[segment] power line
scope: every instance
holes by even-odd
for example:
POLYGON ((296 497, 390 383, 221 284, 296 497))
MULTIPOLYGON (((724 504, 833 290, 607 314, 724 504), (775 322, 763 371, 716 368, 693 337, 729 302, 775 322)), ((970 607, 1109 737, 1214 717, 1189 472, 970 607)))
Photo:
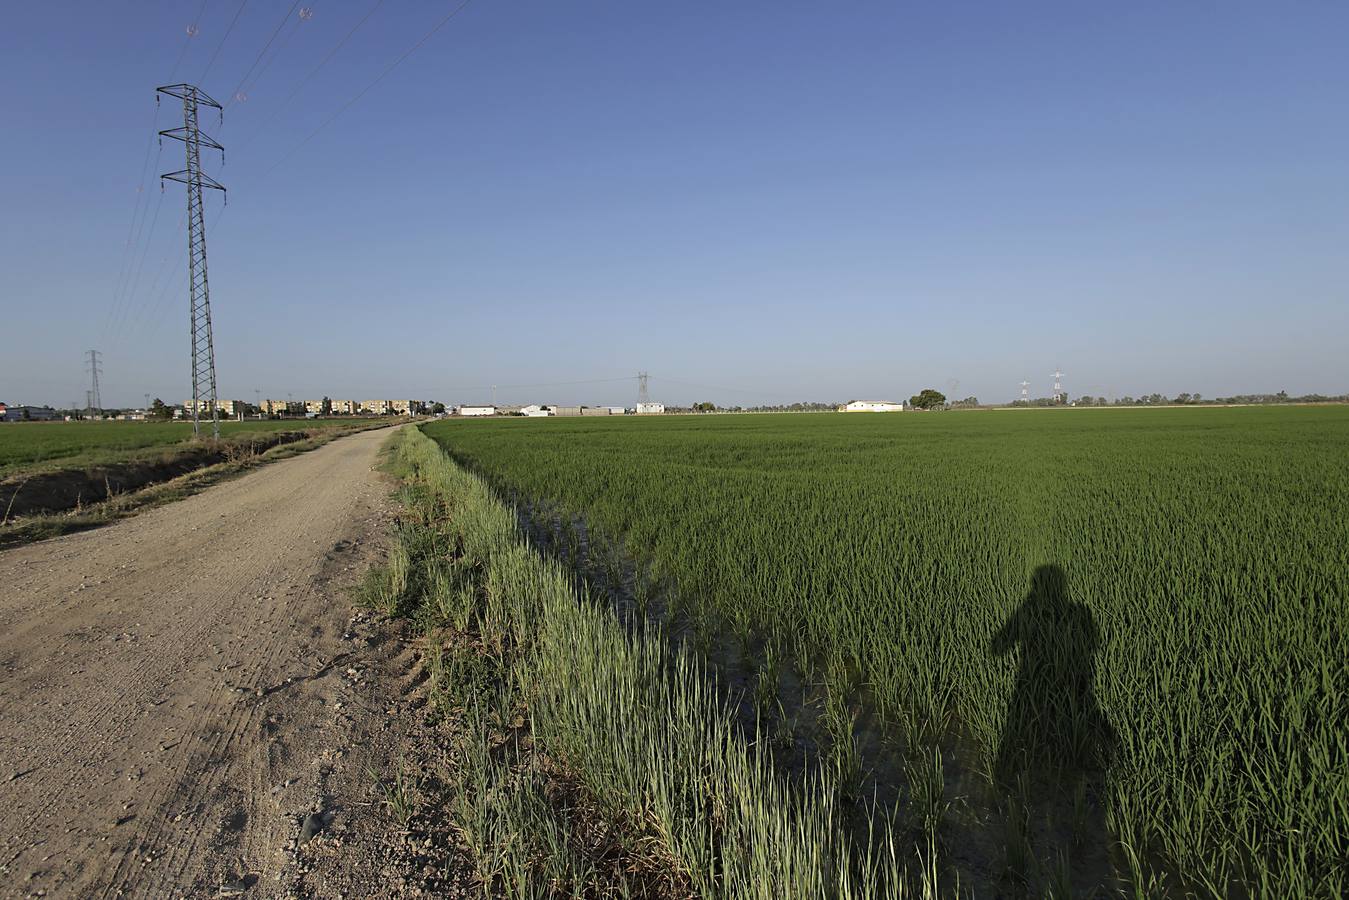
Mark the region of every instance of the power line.
POLYGON ((135 269, 135 274, 126 292, 125 299, 118 314, 113 319, 110 334, 115 334, 131 310, 134 303, 144 267, 164 200, 164 195, 161 191, 160 200, 156 203, 154 213, 144 243, 139 262, 135 269))
POLYGON ((242 0, 239 7, 211 57, 205 70, 197 80, 198 85, 204 83, 206 77, 213 66, 227 40, 232 32, 249 0, 242 0))
MULTIPOLYGON (((162 302, 163 293, 160 288, 171 261, 176 259, 180 267, 182 259, 170 249, 166 249, 158 268, 149 286, 144 293, 146 300, 135 307, 133 313, 117 331, 118 338, 125 334, 133 334, 147 311, 157 311, 162 302), (158 302, 152 299, 157 296, 160 298, 158 302)), ((180 232, 185 222, 185 214, 181 214, 170 234, 180 232)))
MULTIPOLYGON (((142 210, 149 207, 144 195, 146 176, 150 166, 150 152, 154 145, 154 131, 158 121, 158 105, 157 103, 152 117, 151 134, 147 141, 139 182, 136 191, 136 198, 133 207, 133 216, 128 228, 128 234, 122 251, 123 256, 104 328, 105 332, 109 329, 122 304, 127 281, 131 273, 131 265, 135 258, 135 247, 139 245, 140 231, 144 225, 144 216, 142 210)), ((160 157, 156 154, 156 168, 160 157)))
POLYGON ((238 146, 242 149, 252 144, 255 139, 264 132, 266 127, 298 94, 318 72, 322 70, 350 39, 374 14, 382 5, 385 0, 377 0, 366 13, 338 42, 310 72, 306 74, 286 98, 259 124, 258 128, 238 146))
POLYGON ((235 96, 230 98, 226 106, 237 100, 241 102, 247 99, 247 95, 261 80, 271 65, 281 54, 292 38, 300 29, 303 23, 312 17, 312 7, 301 7, 298 15, 294 20, 292 28, 286 34, 274 52, 266 60, 262 66, 250 81, 237 90, 235 96), (242 91, 243 97, 239 96, 242 91))
POLYGON ((268 39, 225 103, 227 108, 239 94, 248 78, 252 73, 286 24, 302 0, 294 0, 294 1, 268 39))
MULTIPOLYGON (((148 208, 148 203, 143 196, 147 173, 150 168, 150 151, 154 144, 159 108, 157 101, 147 140, 132 218, 128 228, 128 235, 122 251, 123 257, 120 266, 112 302, 104 328, 105 334, 111 326, 122 305, 126 280, 130 275, 129 262, 135 258, 134 247, 138 245, 140 240, 137 224, 138 218, 142 229, 144 224, 143 208, 148 208)), ((205 9, 207 0, 202 0, 195 19, 187 27, 169 78, 171 82, 180 67, 192 38, 197 32, 197 26, 205 9)), ((157 169, 159 156, 157 152, 155 165, 157 169)))
POLYGON ((196 16, 186 28, 186 38, 183 42, 178 56, 170 73, 169 79, 170 83, 175 76, 184 58, 191 39, 198 33, 198 28, 208 0, 202 0, 196 16))
POLYGON ((371 82, 348 101, 340 106, 334 113, 282 157, 264 173, 263 177, 269 175, 284 163, 349 108, 356 103, 445 26, 452 19, 466 8, 473 0, 464 0, 437 23, 413 45, 398 57, 371 82))

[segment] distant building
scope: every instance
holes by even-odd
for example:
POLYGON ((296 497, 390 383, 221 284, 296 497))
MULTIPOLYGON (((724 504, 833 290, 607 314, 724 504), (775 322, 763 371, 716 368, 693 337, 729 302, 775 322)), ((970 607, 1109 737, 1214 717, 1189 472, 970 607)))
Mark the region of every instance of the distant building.
POLYGON ((396 414, 403 415, 413 415, 420 414, 423 410, 425 404, 421 401, 415 400, 395 400, 390 401, 392 409, 396 414))
POLYGON ((459 407, 458 414, 462 416, 493 416, 497 413, 495 405, 465 405, 459 407))
POLYGON ((609 407, 583 407, 580 413, 584 416, 607 416, 611 414, 609 407))
POLYGON ((636 409, 636 414, 641 415, 665 414, 665 407, 663 403, 647 402, 645 403, 638 403, 636 409))
POLYGON ((262 413, 269 416, 274 415, 285 415, 299 412, 299 405, 290 401, 268 399, 261 401, 260 409, 262 413))
POLYGON ((554 406, 554 416, 567 417, 581 416, 583 408, 580 406, 554 406))
POLYGON ((357 401, 353 400, 331 400, 330 405, 331 413, 341 415, 354 415, 360 412, 361 408, 361 404, 357 401))
POLYGON ((626 409, 621 406, 609 406, 611 407, 606 407, 612 415, 622 415, 626 414, 626 409))
POLYGON ((360 402, 362 412, 368 415, 386 415, 394 413, 393 401, 389 400, 368 400, 360 402))
POLYGON ((57 412, 52 407, 23 405, 9 406, 0 402, 0 422, 41 421, 51 421, 59 418, 57 412))
MULTIPOLYGON (((217 403, 221 416, 227 418, 234 418, 243 414, 246 404, 240 400, 218 400, 217 403)), ((195 405, 195 401, 189 399, 183 402, 184 417, 190 417, 195 405)), ((211 413, 211 402, 204 399, 201 403, 201 410, 200 415, 208 417, 211 413)))
POLYGON ((867 400, 853 400, 837 408, 839 412, 891 412, 902 411, 904 407, 902 402, 867 400))
POLYGON ((525 405, 518 410, 520 414, 527 417, 546 417, 551 415, 551 411, 548 407, 539 405, 525 405))
POLYGON ((317 415, 323 414, 324 400, 307 400, 303 401, 304 410, 306 414, 317 415))

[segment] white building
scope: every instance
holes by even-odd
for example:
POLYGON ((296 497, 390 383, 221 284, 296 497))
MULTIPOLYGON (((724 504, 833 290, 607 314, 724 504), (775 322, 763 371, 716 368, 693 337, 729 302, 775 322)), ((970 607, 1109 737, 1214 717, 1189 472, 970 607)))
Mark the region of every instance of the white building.
POLYGON ((466 405, 459 407, 458 412, 459 416, 492 416, 496 414, 496 407, 493 405, 466 405))
POLYGON ((624 415, 626 412, 625 408, 621 406, 611 406, 607 408, 611 415, 624 415))
POLYGON ((639 415, 664 414, 665 410, 664 403, 647 402, 645 403, 637 403, 636 412, 639 415))
POLYGON ((551 411, 548 407, 539 405, 527 405, 520 408, 519 412, 524 416, 529 417, 546 417, 551 415, 551 411))
POLYGON ((902 411, 904 407, 902 402, 867 400, 854 400, 840 407, 838 411, 845 412, 891 412, 902 411))

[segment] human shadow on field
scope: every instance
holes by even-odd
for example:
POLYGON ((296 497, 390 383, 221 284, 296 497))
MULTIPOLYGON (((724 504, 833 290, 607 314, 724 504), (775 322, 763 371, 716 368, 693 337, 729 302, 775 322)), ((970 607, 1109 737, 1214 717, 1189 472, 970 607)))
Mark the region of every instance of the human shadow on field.
MULTIPOLYGON (((1099 630, 1088 607, 1070 599, 1066 577, 1059 565, 1041 565, 1032 576, 1029 594, 992 640, 991 653, 999 657, 1018 647, 1019 669, 1007 710, 994 770, 998 790, 1006 799, 1009 818, 1018 820, 1011 844, 1023 839, 1027 866, 1057 857, 1070 860, 1075 880, 1087 870, 1108 867, 1108 842, 1101 793, 1116 752, 1117 736, 1094 697, 1095 656, 1100 644, 1099 630)), ((1009 860, 1016 849, 1009 845, 1009 860)))

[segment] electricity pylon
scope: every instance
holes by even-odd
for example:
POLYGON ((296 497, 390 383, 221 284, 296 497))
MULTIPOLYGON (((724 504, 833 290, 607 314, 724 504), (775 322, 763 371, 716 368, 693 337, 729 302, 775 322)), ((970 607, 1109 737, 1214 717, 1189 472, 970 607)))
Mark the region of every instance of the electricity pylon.
POLYGON ((649 375, 645 372, 639 372, 637 376, 638 384, 638 404, 644 404, 649 403, 649 398, 648 381, 649 375))
POLYGON ((91 388, 87 393, 87 403, 89 419, 93 419, 95 408, 101 412, 101 397, 99 385, 99 375, 103 372, 99 358, 101 352, 91 349, 86 352, 88 370, 91 377, 91 388))
POLYGON ((219 439, 220 428, 207 269, 204 217, 203 187, 225 191, 225 187, 200 170, 200 149, 202 145, 222 151, 222 164, 224 147, 198 129, 198 106, 208 106, 220 110, 223 122, 223 107, 195 85, 177 84, 157 88, 157 97, 163 94, 183 100, 184 122, 183 127, 159 131, 160 136, 181 140, 185 145, 186 169, 161 175, 161 184, 166 179, 184 183, 187 188, 187 208, 192 389, 192 415, 194 436, 200 436, 200 418, 203 405, 209 405, 213 438, 219 439))

